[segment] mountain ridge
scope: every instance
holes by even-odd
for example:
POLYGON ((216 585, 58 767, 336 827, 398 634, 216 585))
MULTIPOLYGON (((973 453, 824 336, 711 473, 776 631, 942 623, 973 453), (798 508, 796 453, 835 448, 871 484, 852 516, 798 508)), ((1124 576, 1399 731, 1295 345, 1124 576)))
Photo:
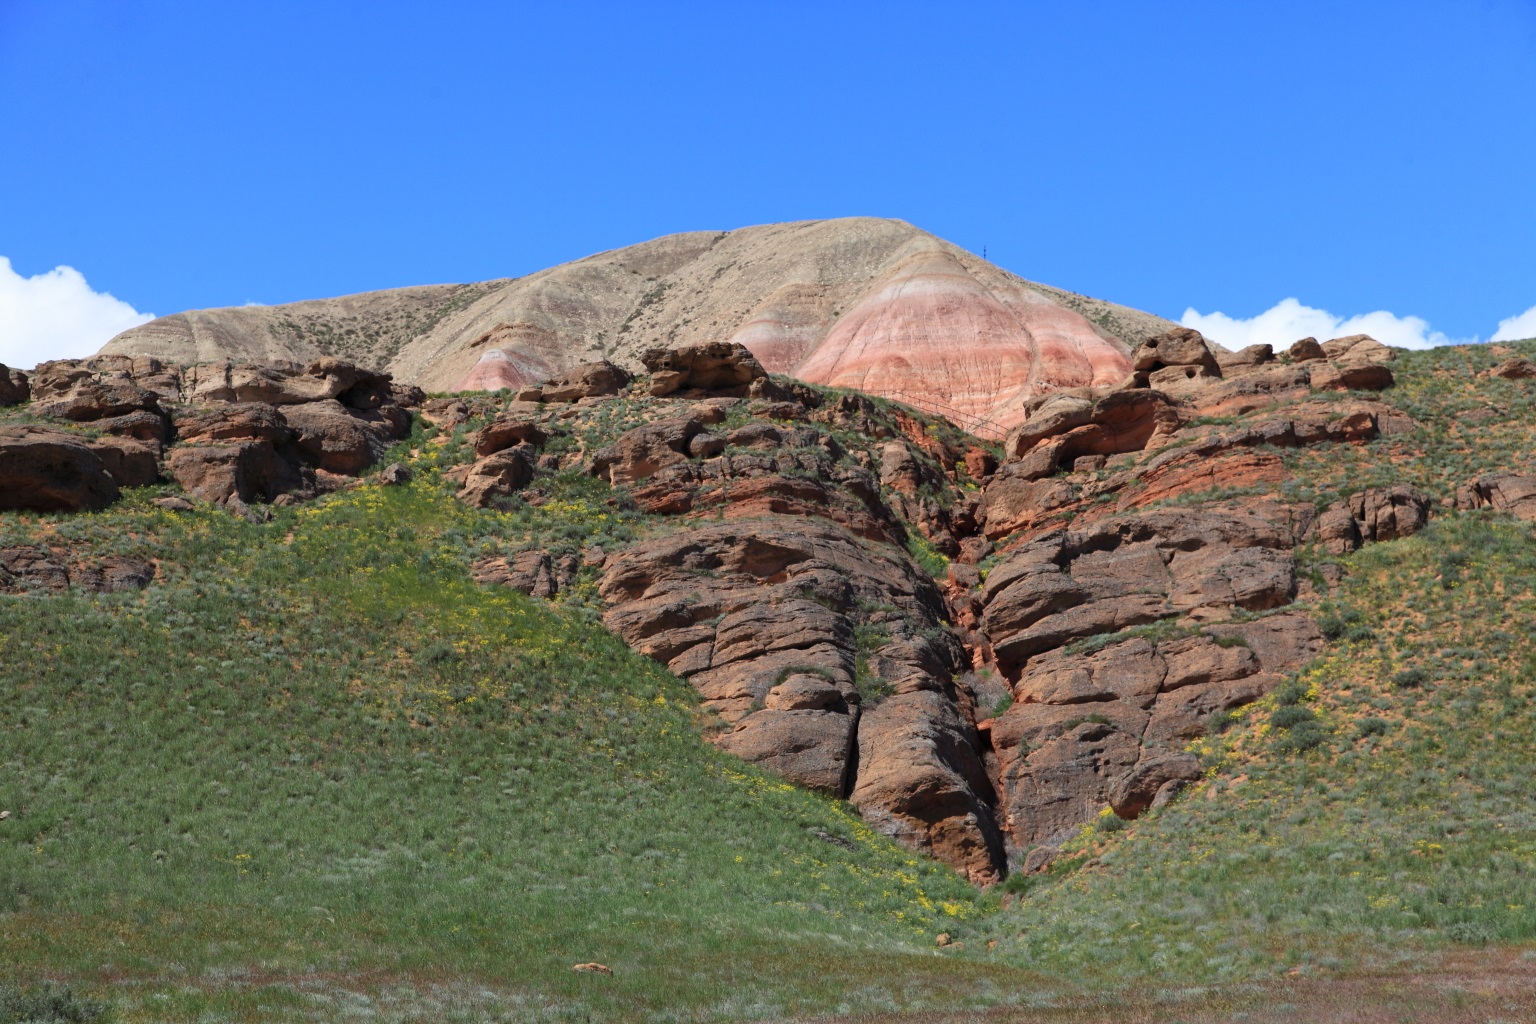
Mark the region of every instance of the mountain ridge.
POLYGON ((211 361, 304 362, 324 356, 344 357, 433 391, 498 389, 536 383, 583 363, 605 359, 636 370, 643 350, 712 341, 745 343, 770 371, 895 397, 998 437, 1022 418, 1023 402, 1053 388, 1116 383, 1126 375, 1130 348, 1174 326, 1160 317, 1026 280, 905 222, 875 218, 842 218, 670 235, 512 278, 468 284, 419 286, 273 306, 193 311, 165 317, 118 335, 102 354, 147 355, 182 364, 211 361))

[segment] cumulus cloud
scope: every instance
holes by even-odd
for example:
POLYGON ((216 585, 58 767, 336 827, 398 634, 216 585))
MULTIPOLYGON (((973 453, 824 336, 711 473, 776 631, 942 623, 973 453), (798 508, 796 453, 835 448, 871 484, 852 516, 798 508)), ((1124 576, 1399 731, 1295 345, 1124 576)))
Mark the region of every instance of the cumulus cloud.
POLYGON ((28 278, 15 272, 9 259, 0 255, 0 363, 25 369, 50 359, 84 357, 93 354, 117 333, 153 319, 153 314, 142 313, 108 293, 94 291, 80 272, 66 265, 28 278))
POLYGON ((1536 305, 1522 313, 1499 322, 1497 329, 1490 341, 1510 341, 1536 338, 1536 305))
MULTIPOLYGON (((1454 340, 1431 328, 1423 318, 1411 316, 1400 317, 1384 310, 1348 317, 1339 317, 1325 310, 1304 305, 1294 298, 1287 298, 1251 319, 1234 318, 1220 312, 1202 314, 1190 307, 1179 320, 1182 325, 1193 328, 1209 339, 1234 350, 1254 344, 1270 343, 1276 350, 1282 350, 1303 337, 1314 337, 1321 341, 1354 334, 1367 334, 1386 345, 1412 349, 1423 349, 1442 345, 1472 342, 1478 339, 1454 340)), ((1536 308, 1524 315, 1536 320, 1536 308)))

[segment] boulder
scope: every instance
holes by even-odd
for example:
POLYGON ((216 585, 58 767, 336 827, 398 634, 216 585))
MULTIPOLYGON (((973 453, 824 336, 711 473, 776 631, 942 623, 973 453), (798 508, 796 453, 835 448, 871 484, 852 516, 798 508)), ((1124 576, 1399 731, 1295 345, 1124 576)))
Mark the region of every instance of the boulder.
POLYGON ((1048 462, 1053 468, 1035 472, 1045 476, 1058 465, 1084 455, 1109 455, 1142 450, 1158 436, 1169 436, 1181 426, 1181 416, 1173 401, 1159 391, 1144 389, 1105 391, 1078 390, 1050 394, 1029 407, 1027 419, 1010 433, 1003 444, 1007 459, 1022 459, 1037 446, 1054 439, 1061 439, 1048 462))
POLYGON ((508 557, 491 557, 476 561, 471 568, 472 577, 481 584, 506 586, 533 597, 551 599, 575 580, 578 563, 573 555, 552 555, 546 551, 525 550, 508 557))
POLYGON ((1199 332, 1189 328, 1179 327, 1148 339, 1142 343, 1133 355, 1132 367, 1135 372, 1153 373, 1165 368, 1180 367, 1191 367, 1210 377, 1221 377, 1221 370, 1216 355, 1199 332))
MULTIPOLYGON (((1520 357, 1513 357, 1501 363, 1487 372, 1489 376, 1512 380, 1518 380, 1536 378, 1536 362, 1520 357)), ((0 398, 0 404, 4 404, 3 398, 0 398)))
POLYGON ((632 374, 620 367, 605 360, 577 365, 561 375, 539 385, 521 389, 516 397, 521 401, 552 402, 572 402, 587 398, 620 394, 631 382, 632 374))
POLYGON ((79 422, 89 422, 141 411, 159 412, 158 395, 136 384, 127 374, 93 372, 72 361, 43 363, 35 373, 32 384, 34 411, 41 415, 79 422))
POLYGON ((1536 478, 1512 474, 1489 474, 1458 490, 1457 506, 1463 508, 1487 508, 1506 513, 1523 520, 1536 520, 1536 478))
POLYGON ((719 736, 716 741, 722 749, 798 785, 836 797, 847 796, 858 712, 850 709, 796 708, 778 709, 766 707, 737 721, 731 730, 719 736))
POLYGON ((651 349, 642 354, 641 362, 651 374, 650 393, 659 397, 682 391, 723 392, 745 396, 752 382, 768 374, 746 346, 732 342, 710 342, 671 349, 651 349))
POLYGON ((536 453, 532 445, 522 444, 493 454, 479 460, 472 465, 457 496, 462 501, 472 506, 482 508, 490 507, 496 499, 509 497, 526 487, 533 477, 536 453))
POLYGON ((648 479, 664 467, 688 461, 689 445, 693 438, 703 432, 706 422, 719 422, 724 416, 693 414, 659 420, 623 433, 613 444, 595 453, 590 469, 591 473, 616 485, 631 484, 648 479))
POLYGON ((1333 339, 1320 346, 1326 357, 1332 360, 1351 360, 1357 362, 1387 363, 1396 359, 1395 351, 1366 334, 1358 334, 1333 339))
POLYGON ((284 405, 282 416, 294 433, 294 444, 309 464, 331 473, 354 476, 374 463, 387 449, 391 441, 405 437, 409 430, 409 418, 401 414, 397 407, 367 411, 352 409, 336 399, 284 405))
POLYGON ((118 437, 102 437, 92 441, 90 446, 102 460, 104 466, 120 487, 135 487, 151 485, 159 479, 158 446, 153 446, 130 438, 118 437))
POLYGON ((1271 364, 1276 360, 1272 345, 1267 344, 1253 344, 1235 352, 1218 351, 1215 355, 1224 375, 1234 369, 1253 367, 1271 364))
POLYGON ((202 445, 241 440, 264 441, 281 446, 291 440, 293 433, 282 413, 273 406, 265 403, 232 403, 189 413, 176 420, 176 427, 179 439, 185 444, 202 445))
POLYGON ((277 452, 269 440, 238 440, 226 443, 179 446, 169 451, 166 461, 167 470, 184 490, 205 501, 226 504, 235 499, 242 503, 273 500, 280 494, 301 488, 304 482, 296 467, 277 452))
POLYGON ((1109 805, 1120 818, 1134 819, 1151 806, 1160 794, 1167 792, 1170 784, 1186 784, 1199 780, 1203 775, 1198 757, 1185 752, 1159 752, 1143 757, 1127 772, 1111 783, 1107 795, 1109 805))
POLYGON ((484 457, 519 444, 529 444, 536 448, 542 447, 548 440, 548 432, 536 422, 519 416, 500 415, 473 435, 473 447, 477 456, 484 457))
POLYGON ((1317 390, 1363 390, 1380 391, 1394 385, 1394 374, 1384 363, 1364 358, 1358 358, 1351 353, 1336 360, 1326 360, 1312 364, 1310 376, 1311 386, 1317 390))
POLYGON ((119 483, 109 471, 101 455, 84 437, 48 427, 21 425, 0 427, 0 510, 26 510, 44 512, 94 510, 106 507, 119 497, 119 483))
POLYGON ((22 404, 30 400, 30 388, 28 375, 20 370, 0 364, 0 407, 22 404))
POLYGON ((1327 354, 1315 338, 1309 337, 1294 342, 1287 351, 1290 361, 1296 363, 1321 360, 1327 359, 1327 354))

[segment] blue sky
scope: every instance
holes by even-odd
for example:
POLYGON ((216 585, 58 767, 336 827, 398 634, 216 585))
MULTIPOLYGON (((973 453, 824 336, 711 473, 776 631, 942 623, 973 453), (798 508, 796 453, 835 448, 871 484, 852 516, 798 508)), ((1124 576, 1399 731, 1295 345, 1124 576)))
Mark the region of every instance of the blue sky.
POLYGON ((1286 299, 1338 321, 1378 310, 1420 319, 1422 340, 1489 338, 1500 323, 1536 306, 1536 2, 1164 3, 1159 2, 587 4, 0 0, 0 258, 0 359, 12 361, 102 331, 112 315, 317 297, 390 286, 510 276, 670 232, 856 214, 902 217, 1026 276, 1177 318, 1190 309, 1246 323, 1286 299))

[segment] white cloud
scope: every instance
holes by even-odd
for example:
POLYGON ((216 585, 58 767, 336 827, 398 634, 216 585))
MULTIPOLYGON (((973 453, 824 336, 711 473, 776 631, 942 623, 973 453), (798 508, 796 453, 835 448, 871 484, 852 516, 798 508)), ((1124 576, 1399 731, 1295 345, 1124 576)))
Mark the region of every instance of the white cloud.
POLYGON ((109 294, 92 290, 81 273, 70 266, 61 266, 42 274, 24 278, 13 270, 9 259, 0 255, 0 363, 26 370, 49 359, 82 358, 93 354, 118 333, 153 319, 153 314, 143 313, 109 294))
MULTIPOLYGON (((1411 349, 1423 349, 1443 345, 1473 342, 1477 339, 1453 340, 1441 332, 1433 331, 1425 320, 1413 316, 1399 317, 1387 311, 1379 311, 1343 318, 1321 309, 1303 305, 1296 298, 1286 298, 1268 310, 1248 319, 1234 318, 1220 312, 1202 314, 1190 307, 1179 320, 1183 326, 1194 328, 1206 337, 1232 350, 1266 342, 1281 351, 1303 337, 1314 337, 1321 341, 1354 334, 1367 334, 1384 344, 1411 349)), ((1536 308, 1524 315, 1536 320, 1536 308)))
POLYGON ((1536 338, 1536 305, 1522 313, 1499 322, 1497 329, 1490 341, 1510 341, 1536 338))

